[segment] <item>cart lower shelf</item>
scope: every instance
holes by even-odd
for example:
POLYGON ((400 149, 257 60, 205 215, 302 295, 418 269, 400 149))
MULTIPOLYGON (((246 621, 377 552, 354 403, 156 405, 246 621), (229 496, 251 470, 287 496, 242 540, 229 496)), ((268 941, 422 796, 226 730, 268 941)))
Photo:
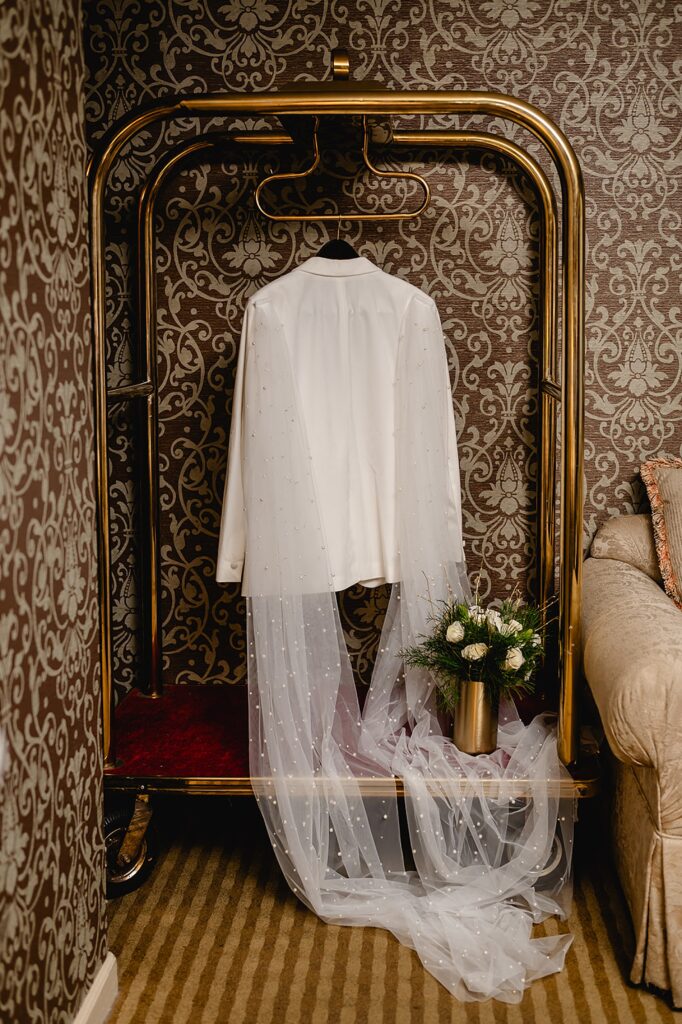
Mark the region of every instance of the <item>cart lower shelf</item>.
MULTIPOLYGON (((248 745, 247 691, 244 685, 203 685, 166 685, 160 697, 152 698, 133 688, 119 703, 114 719, 115 763, 105 768, 105 786, 107 790, 135 792, 179 792, 239 796, 252 794, 260 786, 249 776, 248 745)), ((598 759, 590 758, 571 769, 571 777, 556 781, 557 792, 562 796, 589 797, 597 792, 599 780, 598 759)), ((483 781, 483 789, 490 795, 521 797, 529 793, 529 780, 520 779, 500 781, 492 779, 483 781)), ((402 780, 390 778, 367 778, 360 781, 361 790, 368 795, 403 795, 402 780)), ((310 783, 301 779, 303 789, 310 783)), ((447 784, 450 792, 453 785, 450 780, 447 784)), ((463 790, 469 786, 463 781, 463 790)))

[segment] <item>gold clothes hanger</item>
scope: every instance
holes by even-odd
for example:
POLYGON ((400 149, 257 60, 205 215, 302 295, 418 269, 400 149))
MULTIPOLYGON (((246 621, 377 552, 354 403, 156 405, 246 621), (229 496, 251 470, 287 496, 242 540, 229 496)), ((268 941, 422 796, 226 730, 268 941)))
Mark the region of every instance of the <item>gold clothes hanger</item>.
POLYGON ((270 213, 264 207, 261 200, 261 194, 268 185, 276 181, 300 180, 309 176, 315 171, 320 162, 320 155, 318 138, 319 116, 314 116, 313 137, 313 161, 305 171, 270 174, 259 183, 255 190, 254 197, 257 208, 264 216, 273 221, 288 221, 293 220, 305 222, 313 221, 322 222, 336 221, 338 226, 341 220, 355 221, 404 220, 418 217, 429 205, 431 193, 428 183, 423 177, 413 172, 405 171, 382 171, 371 162, 369 155, 369 132, 367 116, 363 114, 363 142, 362 153, 365 166, 378 177, 385 179, 396 179, 412 180, 421 186, 424 192, 424 198, 420 206, 413 212, 358 213, 352 214, 299 214, 289 215, 270 213))

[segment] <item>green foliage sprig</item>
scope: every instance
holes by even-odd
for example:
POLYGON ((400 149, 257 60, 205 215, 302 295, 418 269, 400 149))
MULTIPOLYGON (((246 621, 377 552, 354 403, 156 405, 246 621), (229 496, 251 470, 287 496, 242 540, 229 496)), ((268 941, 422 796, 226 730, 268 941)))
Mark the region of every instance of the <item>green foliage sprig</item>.
POLYGON ((494 708, 502 697, 519 696, 533 691, 535 674, 543 656, 545 639, 538 607, 522 604, 519 600, 507 599, 496 609, 445 600, 439 602, 430 618, 434 625, 431 634, 420 636, 420 643, 399 652, 406 664, 428 670, 434 675, 443 707, 453 711, 459 699, 461 685, 470 680, 481 680, 494 708))

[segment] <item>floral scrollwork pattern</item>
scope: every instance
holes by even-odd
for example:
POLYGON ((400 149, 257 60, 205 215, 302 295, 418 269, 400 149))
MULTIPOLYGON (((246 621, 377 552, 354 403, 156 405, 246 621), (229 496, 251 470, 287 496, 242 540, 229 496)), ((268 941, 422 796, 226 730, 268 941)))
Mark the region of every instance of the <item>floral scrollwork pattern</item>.
POLYGON ((83 101, 84 71, 79 7, 73 0, 19 0, 0 6, 0 586, 0 724, 8 743, 7 768, 0 786, 0 1020, 13 1023, 73 1020, 106 954, 102 828, 97 566, 93 464, 93 435, 83 101))

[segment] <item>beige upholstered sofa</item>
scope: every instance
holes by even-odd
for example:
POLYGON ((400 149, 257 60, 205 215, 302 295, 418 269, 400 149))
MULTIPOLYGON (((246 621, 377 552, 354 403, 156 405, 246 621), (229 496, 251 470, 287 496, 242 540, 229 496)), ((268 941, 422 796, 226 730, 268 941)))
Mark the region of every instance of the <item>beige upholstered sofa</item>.
POLYGON ((662 590, 650 515, 634 515, 609 520, 597 533, 584 567, 583 616, 584 671, 601 716, 608 743, 616 759, 612 822, 614 849, 618 873, 629 905, 636 935, 636 950, 630 980, 671 990, 674 1004, 682 1007, 682 613, 662 590))

